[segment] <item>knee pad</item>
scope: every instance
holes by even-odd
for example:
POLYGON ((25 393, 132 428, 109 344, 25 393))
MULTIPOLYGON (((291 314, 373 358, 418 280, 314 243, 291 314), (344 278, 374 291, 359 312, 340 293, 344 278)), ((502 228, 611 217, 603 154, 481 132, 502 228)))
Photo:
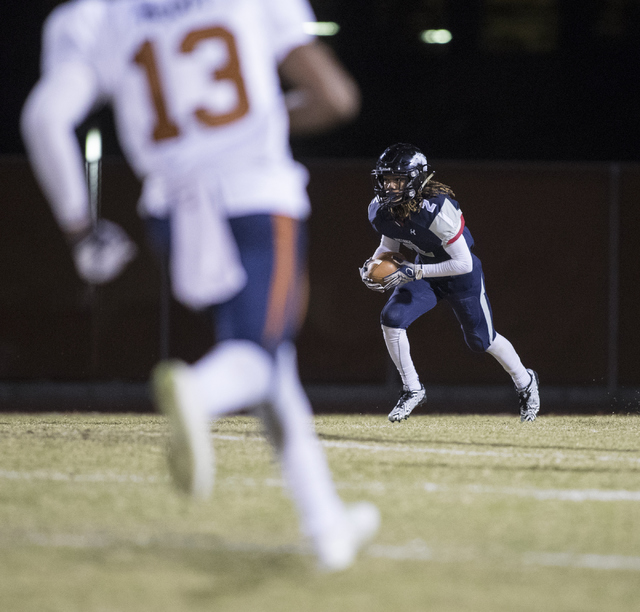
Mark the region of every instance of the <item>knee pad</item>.
POLYGON ((487 343, 485 339, 475 334, 468 334, 463 331, 465 342, 471 351, 479 353, 485 352, 489 347, 489 343, 487 343))
POLYGON ((404 323, 405 309, 401 306, 393 302, 389 302, 383 307, 380 318, 380 322, 382 326, 390 328, 400 328, 405 327, 404 323))

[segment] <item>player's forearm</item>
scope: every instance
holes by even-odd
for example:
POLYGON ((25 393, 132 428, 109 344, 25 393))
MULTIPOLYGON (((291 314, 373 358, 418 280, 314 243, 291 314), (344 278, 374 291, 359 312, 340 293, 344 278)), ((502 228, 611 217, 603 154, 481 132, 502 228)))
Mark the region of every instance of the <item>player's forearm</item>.
POLYGON ((464 236, 460 236, 460 238, 450 245, 446 245, 444 248, 451 258, 450 260, 434 264, 422 264, 416 265, 416 272, 419 267, 422 278, 453 276, 466 274, 472 271, 473 265, 472 257, 464 236))
POLYGON ((435 264, 426 264, 416 265, 416 268, 420 268, 422 274, 422 278, 453 276, 470 273, 472 269, 472 265, 468 266, 467 264, 454 260, 449 260, 447 261, 435 264))
POLYGON ((65 131, 53 129, 49 126, 42 126, 42 129, 38 129, 33 126, 26 130, 32 133, 30 137, 25 137, 29 157, 39 183, 60 227, 67 233, 79 232, 89 224, 88 194, 85 182, 81 157, 76 144, 65 131))
POLYGON ((311 135, 323 132, 355 118, 357 112, 344 111, 308 90, 297 90, 288 94, 287 104, 289 116, 289 125, 291 134, 297 136, 311 135))
POLYGON ((43 80, 32 91, 23 110, 21 124, 23 139, 36 176, 58 223, 65 233, 74 234, 83 232, 90 224, 90 216, 88 204, 88 191, 84 173, 84 163, 75 133, 75 127, 80 122, 89 106, 87 96, 75 89, 70 90, 78 95, 80 100, 70 101, 61 99, 59 85, 52 81, 43 80))
POLYGON ((316 41, 307 45, 294 49, 281 64, 280 69, 284 81, 291 88, 285 97, 289 114, 290 128, 291 133, 300 135, 317 133, 354 119, 359 112, 361 104, 359 86, 338 60, 329 47, 316 41))
POLYGON ((371 259, 375 259, 383 253, 388 252, 400 252, 400 243, 395 240, 383 235, 380 244, 374 253, 371 259))

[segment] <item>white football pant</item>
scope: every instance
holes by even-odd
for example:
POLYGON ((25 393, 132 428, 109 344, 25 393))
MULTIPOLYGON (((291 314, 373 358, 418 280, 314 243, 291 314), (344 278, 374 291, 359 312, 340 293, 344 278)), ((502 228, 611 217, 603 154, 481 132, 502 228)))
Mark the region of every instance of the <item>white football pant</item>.
POLYGON ((246 408, 256 408, 281 464, 283 475, 298 509, 303 533, 316 542, 345 522, 344 505, 336 492, 326 458, 314 430, 312 408, 299 380, 296 350, 292 343, 284 343, 278 348, 275 359, 257 344, 247 340, 230 340, 221 343, 192 367, 196 386, 210 418, 218 418, 246 408))

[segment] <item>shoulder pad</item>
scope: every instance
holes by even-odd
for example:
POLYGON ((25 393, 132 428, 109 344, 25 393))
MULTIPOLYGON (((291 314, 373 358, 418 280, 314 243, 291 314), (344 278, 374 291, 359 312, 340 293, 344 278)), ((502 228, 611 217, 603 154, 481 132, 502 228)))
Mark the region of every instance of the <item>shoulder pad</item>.
POLYGON ((380 202, 377 196, 373 198, 368 207, 368 217, 370 222, 373 222, 379 210, 380 206, 380 202))
POLYGON ((104 19, 108 8, 104 0, 86 0, 81 2, 73 2, 60 5, 50 14, 45 23, 43 31, 43 68, 45 69, 63 62, 81 59, 85 60, 95 46, 97 40, 104 26, 104 19))
POLYGON ((459 209, 459 206, 457 201, 445 194, 437 194, 432 197, 428 199, 423 199, 421 206, 422 209, 425 209, 431 213, 436 213, 441 210, 448 200, 454 208, 459 209))

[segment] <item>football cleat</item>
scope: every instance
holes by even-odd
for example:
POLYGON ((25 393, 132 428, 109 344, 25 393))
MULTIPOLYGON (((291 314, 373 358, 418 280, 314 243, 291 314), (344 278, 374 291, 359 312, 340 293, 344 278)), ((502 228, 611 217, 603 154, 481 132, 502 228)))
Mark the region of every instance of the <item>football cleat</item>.
POLYGON ((344 520, 339 529, 335 529, 316 542, 319 567, 322 571, 333 572, 345 570, 353 564, 360 549, 374 537, 380 527, 380 514, 378 508, 367 501, 346 505, 344 520))
POLYGON ((531 377, 531 381, 528 386, 521 390, 517 390, 519 398, 519 402, 521 422, 531 421, 535 420, 540 409, 539 386, 539 379, 537 373, 530 369, 527 370, 531 377))
POLYGON ((189 366, 179 361, 161 362, 154 370, 152 380, 155 401, 158 408, 168 419, 170 428, 170 436, 168 456, 169 467, 174 484, 181 491, 195 498, 206 499, 211 494, 214 476, 214 458, 210 435, 209 420, 194 391, 189 366))
POLYGON ((422 384, 418 391, 411 391, 407 389, 404 389, 395 407, 388 416, 389 421, 394 422, 399 422, 408 418, 413 410, 417 407, 425 403, 427 399, 425 389, 422 384))

